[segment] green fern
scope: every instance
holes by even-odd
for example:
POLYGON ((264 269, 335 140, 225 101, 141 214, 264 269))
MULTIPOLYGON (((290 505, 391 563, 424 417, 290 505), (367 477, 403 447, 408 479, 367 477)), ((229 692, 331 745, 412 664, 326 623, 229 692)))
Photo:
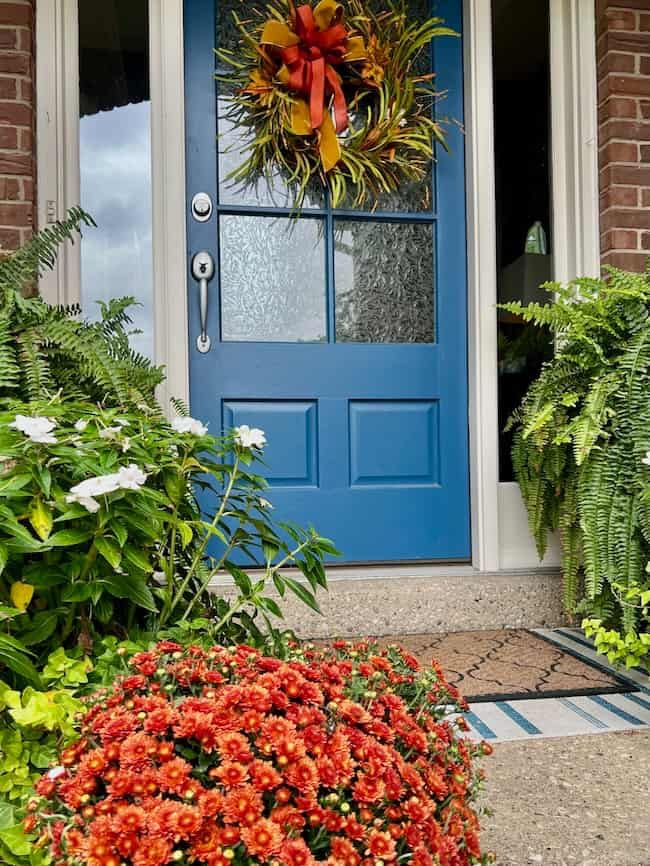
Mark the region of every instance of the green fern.
POLYGON ((83 226, 94 225, 92 218, 78 207, 69 211, 65 219, 39 232, 23 247, 0 262, 0 398, 42 400, 61 390, 69 397, 123 406, 146 404, 156 408, 154 390, 163 379, 162 369, 134 351, 129 344, 131 320, 128 309, 135 303, 134 298, 121 298, 100 305, 101 320, 91 323, 81 319, 79 305, 51 307, 37 297, 25 297, 25 291, 34 285, 39 275, 54 265, 59 247, 66 241, 73 242, 83 226))
POLYGON ((571 615, 580 610, 603 620, 610 627, 648 631, 648 622, 639 622, 640 608, 621 604, 611 586, 633 587, 643 582, 645 565, 650 559, 650 469, 641 461, 650 448, 650 276, 608 268, 606 279, 579 279, 567 285, 550 283, 545 287, 556 296, 553 303, 523 306, 519 303, 503 304, 504 309, 547 330, 554 336, 557 349, 554 358, 546 363, 507 425, 513 432, 512 464, 529 512, 529 522, 541 558, 550 532, 559 529, 563 547, 564 605, 571 615), (585 572, 580 600, 580 568, 585 572))

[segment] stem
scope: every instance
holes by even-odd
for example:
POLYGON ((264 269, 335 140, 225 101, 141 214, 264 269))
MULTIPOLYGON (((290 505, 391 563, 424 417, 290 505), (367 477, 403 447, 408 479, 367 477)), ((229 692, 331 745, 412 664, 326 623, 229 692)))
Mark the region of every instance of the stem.
POLYGON ((214 628, 214 633, 217 634, 243 605, 249 600, 245 597, 240 597, 232 607, 230 607, 228 611, 217 624, 214 628))
POLYGON ((221 568, 227 557, 235 545, 232 541, 225 550, 222 556, 215 566, 209 572, 207 576, 202 582, 191 601, 188 605, 179 622, 183 622, 186 620, 197 601, 204 591, 212 578, 221 568))
MULTIPOLYGON (((208 531, 195 554, 189 569, 178 590, 169 610, 164 618, 161 615, 161 625, 163 625, 171 615, 181 599, 202 557, 209 542, 212 533, 208 531)), ((222 498, 221 504, 210 525, 211 528, 215 528, 223 516, 227 502, 234 486, 240 461, 240 456, 237 452, 235 460, 226 489, 222 498)))

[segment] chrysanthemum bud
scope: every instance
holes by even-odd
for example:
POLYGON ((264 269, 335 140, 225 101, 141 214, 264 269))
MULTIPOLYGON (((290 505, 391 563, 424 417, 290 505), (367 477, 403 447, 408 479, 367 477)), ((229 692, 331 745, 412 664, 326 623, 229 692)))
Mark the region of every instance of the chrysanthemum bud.
POLYGON ((227 860, 233 860, 235 857, 235 851, 231 848, 226 848, 223 852, 223 857, 227 860))

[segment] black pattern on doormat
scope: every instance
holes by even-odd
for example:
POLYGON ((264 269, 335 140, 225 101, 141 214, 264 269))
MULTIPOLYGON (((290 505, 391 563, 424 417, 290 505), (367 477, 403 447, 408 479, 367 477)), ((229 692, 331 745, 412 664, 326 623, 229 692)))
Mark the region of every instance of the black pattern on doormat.
POLYGON ((634 690, 634 685, 624 678, 589 661, 526 629, 507 629, 486 631, 452 632, 430 635, 405 635, 379 639, 381 644, 400 643, 427 666, 434 657, 441 664, 450 683, 456 686, 464 697, 471 702, 578 696, 582 695, 623 693, 634 690))

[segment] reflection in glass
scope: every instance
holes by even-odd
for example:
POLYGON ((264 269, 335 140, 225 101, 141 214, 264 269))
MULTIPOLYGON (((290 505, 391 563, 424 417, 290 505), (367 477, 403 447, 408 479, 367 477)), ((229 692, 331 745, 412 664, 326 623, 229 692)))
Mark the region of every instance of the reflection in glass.
MULTIPOLYGON (((497 285, 499 302, 515 301, 547 303, 550 296, 539 286, 552 277, 551 127, 550 86, 549 1, 545 0, 531 4, 522 4, 512 0, 503 0, 493 11, 493 66, 497 243, 497 285), (527 233, 539 221, 547 236, 547 251, 527 248, 527 233), (520 129, 526 129, 525 136, 517 136, 520 129)), ((543 363, 552 356, 553 346, 547 331, 503 310, 498 310, 498 388, 500 481, 513 481, 514 475, 511 457, 512 432, 504 429, 511 414, 518 407, 530 384, 540 373, 543 363)))
POLYGON ((324 239, 321 220, 229 215, 220 217, 220 260, 222 341, 295 342, 319 342, 327 340, 324 239))
POLYGON ((131 309, 134 327, 142 331, 130 339, 134 348, 149 357, 153 357, 153 306, 150 105, 147 0, 105 0, 101 4, 88 0, 79 1, 80 150, 80 203, 96 220, 98 228, 85 231, 81 246, 81 295, 84 312, 90 317, 98 316, 97 301, 128 295, 134 296, 141 306, 131 309))
POLYGON ((342 342, 434 343, 434 229, 432 223, 407 223, 337 220, 335 224, 335 280, 336 340, 342 342))

